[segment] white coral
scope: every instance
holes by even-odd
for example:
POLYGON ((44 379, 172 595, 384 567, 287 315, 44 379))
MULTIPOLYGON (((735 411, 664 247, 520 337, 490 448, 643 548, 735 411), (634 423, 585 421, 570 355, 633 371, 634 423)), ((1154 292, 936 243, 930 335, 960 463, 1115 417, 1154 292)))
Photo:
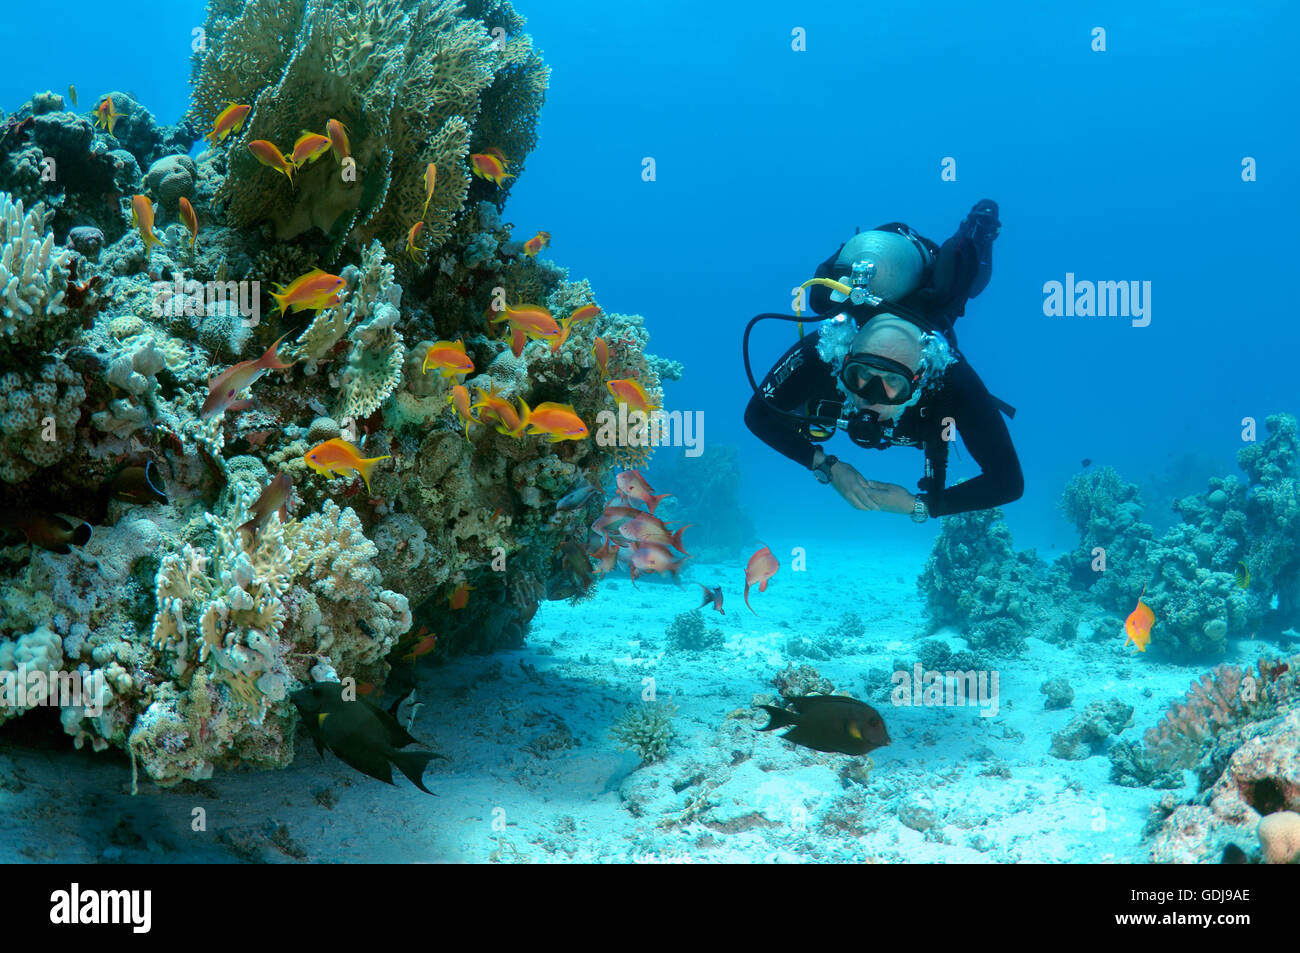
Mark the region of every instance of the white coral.
POLYGON ((45 206, 40 202, 25 214, 21 200, 14 202, 8 193, 0 192, 0 334, 12 338, 24 337, 32 325, 47 315, 58 315, 67 311, 63 303, 67 280, 66 253, 55 246, 53 233, 45 230, 45 206))

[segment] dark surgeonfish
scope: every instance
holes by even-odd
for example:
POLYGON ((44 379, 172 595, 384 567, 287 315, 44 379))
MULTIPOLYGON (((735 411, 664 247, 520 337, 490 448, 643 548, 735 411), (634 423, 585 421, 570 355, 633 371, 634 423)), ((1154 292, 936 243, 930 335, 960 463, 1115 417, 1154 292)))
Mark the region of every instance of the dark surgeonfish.
POLYGON ((873 707, 849 697, 830 695, 813 695, 788 699, 794 711, 767 705, 760 706, 770 715, 769 724, 758 730, 767 731, 785 727, 792 727, 782 738, 817 751, 861 755, 891 743, 883 719, 873 707))
POLYGON ((433 794, 424 785, 422 775, 429 761, 446 756, 427 751, 400 751, 396 749, 419 741, 400 726, 392 714, 364 700, 344 700, 340 682, 316 682, 289 696, 301 714, 320 755, 326 747, 355 770, 392 785, 391 764, 395 766, 423 792, 433 794))
POLYGON ((71 546, 83 546, 91 539, 92 527, 88 523, 65 515, 33 511, 6 510, 0 512, 0 528, 22 533, 31 544, 55 553, 66 555, 71 552, 71 546))
POLYGON ((113 498, 139 504, 158 503, 167 504, 168 500, 165 490, 165 485, 154 462, 150 460, 142 466, 127 467, 119 472, 110 483, 110 493, 113 498))

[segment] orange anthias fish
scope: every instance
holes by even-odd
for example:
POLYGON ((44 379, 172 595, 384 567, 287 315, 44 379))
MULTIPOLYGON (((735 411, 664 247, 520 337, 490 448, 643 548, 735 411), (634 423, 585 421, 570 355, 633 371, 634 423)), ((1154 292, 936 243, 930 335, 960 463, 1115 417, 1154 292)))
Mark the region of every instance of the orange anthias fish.
POLYGON ((424 221, 417 221, 408 231, 405 250, 409 258, 414 262, 418 261, 417 256, 418 253, 423 253, 426 249, 417 246, 416 241, 425 226, 424 221))
POLYGON ((608 377, 608 372, 609 350, 607 342, 601 337, 597 337, 593 345, 592 353, 602 377, 608 377))
POLYGON ((553 339, 551 345, 550 350, 552 354, 558 353, 567 339, 570 333, 572 325, 570 318, 565 318, 560 321, 560 334, 553 339))
POLYGON ((588 428, 571 406, 548 401, 538 405, 536 409, 530 409, 521 396, 520 401, 522 413, 519 425, 511 435, 518 436, 526 429, 529 434, 547 434, 551 443, 567 440, 575 440, 587 437, 589 433, 588 428))
POLYGON ((422 627, 415 637, 416 640, 410 652, 402 656, 403 660, 413 662, 418 658, 432 651, 436 647, 437 637, 436 633, 429 633, 426 627, 422 627))
POLYGON ((362 458, 357 447, 342 438, 333 438, 318 445, 307 452, 303 459, 311 469, 326 476, 333 474, 344 475, 351 472, 359 473, 365 482, 368 492, 370 492, 370 479, 379 461, 392 458, 388 455, 371 458, 362 458))
POLYGON ((577 309, 570 315, 569 320, 573 325, 577 325, 594 318, 602 313, 601 308, 594 304, 587 304, 577 309))
POLYGON ((754 614, 757 614, 748 601, 749 588, 753 583, 758 582, 760 592, 766 592, 768 580, 779 570, 779 563, 773 555, 769 547, 765 546, 750 557, 746 567, 744 601, 754 614))
POLYGON ((346 128, 338 119, 329 119, 326 125, 326 134, 330 142, 331 148, 340 164, 346 158, 350 156, 350 144, 346 128))
POLYGON ((319 310, 339 304, 339 295, 346 286, 346 280, 340 276, 327 273, 318 268, 295 279, 287 286, 276 284, 277 291, 270 294, 277 305, 277 312, 304 310, 319 310))
POLYGON ((180 217, 186 228, 191 234, 191 245, 192 251, 195 247, 199 228, 195 211, 192 205, 186 197, 180 196, 178 200, 180 217))
POLYGON ((293 361, 286 363, 280 361, 276 352, 287 333, 279 339, 259 358, 234 365, 211 380, 209 393, 201 408, 200 417, 205 420, 222 413, 227 409, 237 394, 250 386, 268 370, 286 369, 293 366, 293 361))
POLYGON ((215 147, 219 141, 223 141, 231 134, 240 130, 251 110, 251 105, 241 104, 230 102, 218 115, 214 121, 212 131, 205 136, 211 145, 215 147))
POLYGON ((511 328, 511 339, 510 348, 512 353, 516 358, 520 357, 527 341, 527 335, 522 328, 511 328))
POLYGON ((442 377, 447 378, 473 373, 475 366, 467 354, 462 340, 452 341, 438 341, 428 348, 422 367, 423 374, 431 367, 437 368, 442 377))
POLYGON ((560 335, 561 329, 549 310, 543 306, 526 304, 518 307, 508 307, 490 322, 494 324, 508 322, 512 330, 524 332, 527 337, 537 339, 552 339, 560 335))
POLYGON ((1142 600, 1146 586, 1144 586, 1135 608, 1125 621, 1126 638, 1124 648, 1132 642, 1140 652, 1144 653, 1151 640, 1150 630, 1155 622, 1154 612, 1142 600))
POLYGON ((271 480, 250 508, 251 518, 239 527, 240 533, 245 533, 252 539, 265 527, 273 513, 278 513, 282 524, 288 520, 288 506, 293 486, 292 479, 282 471, 271 480))
POLYGON ((500 154, 499 150, 495 151, 469 155, 472 172, 475 176, 492 181, 500 188, 503 184, 503 179, 516 177, 512 174, 506 172, 507 161, 500 154))
POLYGON ((294 172, 296 168, 280 151, 274 144, 266 140, 255 140, 248 143, 248 148, 251 153, 260 163, 284 174, 292 185, 294 172))
POLYGON ((606 381, 606 387, 617 402, 627 404, 634 410, 641 411, 647 413, 660 409, 660 405, 653 402, 639 381, 632 378, 627 378, 606 381))
POLYGON ((478 388, 478 401, 472 405, 473 409, 480 410, 480 422, 484 411, 495 417, 500 424, 496 429, 500 433, 509 435, 521 430, 519 416, 515 408, 510 402, 499 396, 493 387, 487 394, 478 388))
POLYGON ((616 474, 616 487, 620 496, 629 504, 634 500, 641 502, 647 506, 649 514, 653 515, 660 501, 673 495, 669 493, 655 495, 651 487, 639 471, 627 470, 616 474))
POLYGON ((428 207, 433 196, 436 184, 437 172, 436 164, 431 162, 427 166, 424 175, 424 181, 426 194, 426 198, 422 212, 422 219, 427 216, 428 207))
POLYGON ((467 441, 469 440, 469 424, 477 421, 472 412, 469 395, 467 388, 462 385, 454 385, 448 398, 458 415, 464 422, 464 434, 467 441))
POLYGON ((152 245, 163 244, 163 241, 154 234, 154 210, 153 205, 149 198, 142 194, 137 194, 131 199, 132 217, 132 225, 137 227, 146 249, 146 258, 151 254, 152 245))
POLYGON ((526 256, 531 257, 535 257, 542 249, 550 246, 551 240, 550 232, 540 231, 531 239, 526 242, 523 247, 526 256))
POLYGON ((314 162, 331 149, 331 143, 328 137, 305 130, 296 141, 289 159, 296 169, 310 162, 314 162))
POLYGON ((473 591, 474 587, 470 586, 465 582, 461 582, 451 595, 448 596, 449 607, 453 610, 459 610, 464 609, 467 604, 470 591, 473 591))
POLYGON ((95 125, 107 129, 109 135, 114 135, 116 121, 120 118, 120 114, 116 112, 111 96, 104 96, 95 107, 95 125))
POLYGON ((668 572, 676 578, 684 559, 678 558, 665 546, 652 542, 645 542, 632 547, 630 551, 630 574, 633 581, 643 572, 668 572))

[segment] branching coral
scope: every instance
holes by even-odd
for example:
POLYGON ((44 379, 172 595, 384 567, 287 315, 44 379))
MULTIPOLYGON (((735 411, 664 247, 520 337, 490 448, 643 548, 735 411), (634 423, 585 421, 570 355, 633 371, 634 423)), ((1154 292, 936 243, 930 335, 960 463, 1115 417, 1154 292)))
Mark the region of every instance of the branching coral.
POLYGON ((40 348, 48 347, 66 331, 66 321, 60 320, 69 313, 63 302, 67 281, 66 253, 55 244, 53 233, 46 230, 46 216, 44 205, 39 203, 25 213, 21 199, 15 203, 7 192, 0 192, 0 340, 10 347, 19 344, 40 348))
POLYGON ((677 707, 669 702, 656 701, 634 706, 611 728, 611 737, 619 742, 621 750, 633 750, 640 756, 642 765, 653 763, 666 757, 675 732, 672 721, 677 707))

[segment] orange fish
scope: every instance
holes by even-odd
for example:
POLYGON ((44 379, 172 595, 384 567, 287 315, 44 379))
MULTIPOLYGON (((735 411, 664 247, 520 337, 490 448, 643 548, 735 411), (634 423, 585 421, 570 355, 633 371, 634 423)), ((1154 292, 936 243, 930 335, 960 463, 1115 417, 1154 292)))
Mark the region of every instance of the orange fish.
POLYGON ((194 249, 196 243, 198 231, 198 224, 196 214, 192 205, 186 197, 182 196, 178 198, 180 218, 191 235, 191 248, 194 249))
POLYGON ((592 354, 603 379, 608 376, 609 347, 603 337, 597 337, 593 345, 592 354))
POLYGON ((779 570, 779 564, 768 547, 764 547, 751 556, 746 567, 744 601, 754 614, 757 614, 748 601, 749 588, 753 583, 758 582, 760 592, 766 592, 768 580, 779 570))
POLYGON ((407 254, 413 262, 417 261, 417 253, 422 253, 427 249, 419 248, 416 244, 416 240, 426 224, 422 221, 417 221, 408 231, 405 250, 407 254))
POLYGON ((507 306, 506 310, 493 319, 490 323, 497 324, 508 322, 512 330, 522 330, 528 337, 538 339, 552 339, 560 335, 561 329, 549 310, 543 306, 526 304, 516 307, 507 306))
POLYGON ((551 345, 550 350, 552 354, 558 353, 570 334, 571 328, 571 318, 565 318, 560 321, 560 334, 553 339, 551 345))
POLYGON ((286 158, 274 144, 266 140, 255 140, 248 143, 248 149, 260 163, 286 175, 292 187, 294 171, 296 167, 286 158))
POLYGON ((462 385, 455 385, 452 389, 448 399, 453 405, 457 413, 464 422, 464 432, 467 442, 469 439, 469 424, 476 421, 471 412, 470 400, 467 388, 462 385))
POLYGON ((472 171, 475 176, 492 181, 500 188, 505 178, 514 178, 515 176, 505 171, 507 163, 497 150, 495 154, 491 152, 469 155, 472 171))
POLYGON ((131 199, 132 217, 132 225, 138 229, 146 249, 146 258, 151 254, 152 245, 164 243, 153 233, 154 219, 154 207, 148 197, 142 194, 137 194, 131 199))
POLYGON ((480 422, 484 411, 496 417, 501 426, 497 427, 498 432, 507 435, 521 429, 519 423, 519 415, 511 403, 498 395, 493 387, 487 394, 478 388, 478 401, 472 405, 473 409, 480 410, 480 422))
POLYGON ((267 524, 271 515, 278 512, 282 523, 288 522, 288 506, 293 486, 292 479, 286 474, 281 472, 271 480, 250 508, 251 518, 239 527, 240 532, 254 538, 267 524))
POLYGON ((600 307, 594 304, 587 304, 577 309, 571 314, 569 319, 572 324, 576 325, 592 319, 602 313, 600 307))
POLYGON ((527 336, 523 329, 519 328, 512 328, 511 333, 511 352, 516 358, 520 357, 527 341, 527 336))
POLYGON ((438 341, 428 348, 422 367, 422 373, 426 373, 431 366, 439 369, 441 376, 448 378, 472 373, 475 369, 472 360, 467 356, 463 341, 438 341))
POLYGON ((554 443, 566 440, 575 440, 587 437, 589 432, 585 424, 570 405, 564 405, 553 402, 544 402, 535 409, 530 409, 521 396, 520 401, 522 412, 519 427, 510 435, 517 436, 527 428, 528 434, 547 434, 550 442, 554 443))
POLYGON ((542 249, 550 246, 551 233, 544 231, 539 231, 535 236, 524 244, 524 252, 529 257, 535 257, 542 249))
POLYGON ((1135 608, 1125 621, 1126 639, 1124 643, 1125 648, 1131 641, 1140 652, 1144 653, 1151 639, 1150 630, 1155 622, 1154 612, 1142 600, 1146 589, 1145 584, 1135 608))
POLYGON ((276 284, 277 292, 269 293, 277 305, 277 312, 282 313, 287 311, 308 310, 318 310, 339 304, 339 294, 346 286, 346 280, 338 275, 329 274, 317 268, 295 279, 287 286, 276 284))
POLYGON ((350 156, 350 144, 346 128, 338 119, 329 119, 326 125, 326 134, 330 142, 331 148, 340 164, 346 158, 350 156))
POLYGON ((606 381, 606 386, 613 397, 620 403, 626 403, 634 410, 641 411, 647 413, 660 409, 660 405, 653 402, 638 380, 631 378, 606 381))
POLYGON ((418 658, 431 652, 436 645, 437 637, 436 633, 428 633, 427 627, 422 627, 416 636, 416 640, 410 652, 402 656, 403 660, 413 662, 418 658))
POLYGON ((592 568, 596 574, 603 575, 613 569, 617 563, 619 550, 618 544, 607 536, 605 543, 594 552, 590 554, 595 561, 592 568))
POLYGON ((289 159, 296 169, 310 162, 314 162, 331 149, 331 143, 328 137, 305 130, 296 141, 289 159))
POLYGON ((110 96, 104 96, 94 109, 95 125, 99 127, 107 128, 109 135, 114 135, 115 124, 121 114, 117 113, 112 100, 110 96))
POLYGON ((318 445, 307 452, 303 459, 311 469, 326 476, 351 472, 359 473, 365 482, 368 492, 370 492, 370 478, 378 462, 392 457, 388 455, 371 458, 362 458, 357 447, 341 438, 333 438, 318 445))
POLYGON ((486 147, 483 153, 493 156, 499 160, 503 167, 508 167, 510 163, 502 150, 498 147, 486 147))
POLYGON ((211 145, 215 147, 217 143, 241 128, 251 110, 251 105, 237 104, 229 101, 227 105, 218 115, 214 121, 212 131, 205 136, 211 145))
POLYGON ((647 506, 649 514, 653 515, 659 502, 673 495, 669 493, 655 495, 653 490, 643 476, 637 470, 627 470, 616 474, 616 487, 620 496, 630 505, 633 500, 641 502, 647 506))
POLYGON ((252 385, 266 371, 276 369, 286 369, 293 366, 293 362, 282 363, 276 353, 279 345, 288 334, 279 339, 259 358, 234 365, 211 380, 209 393, 201 408, 200 417, 205 420, 222 413, 229 408, 236 394, 252 385))
POLYGON ((467 603, 470 591, 473 591, 474 587, 468 586, 466 582, 462 582, 448 598, 450 609, 455 610, 459 610, 464 609, 467 603))
POLYGON ((422 213, 422 219, 427 216, 428 207, 433 196, 436 183, 437 171, 436 164, 431 162, 427 166, 424 174, 424 178, 426 197, 422 213))

